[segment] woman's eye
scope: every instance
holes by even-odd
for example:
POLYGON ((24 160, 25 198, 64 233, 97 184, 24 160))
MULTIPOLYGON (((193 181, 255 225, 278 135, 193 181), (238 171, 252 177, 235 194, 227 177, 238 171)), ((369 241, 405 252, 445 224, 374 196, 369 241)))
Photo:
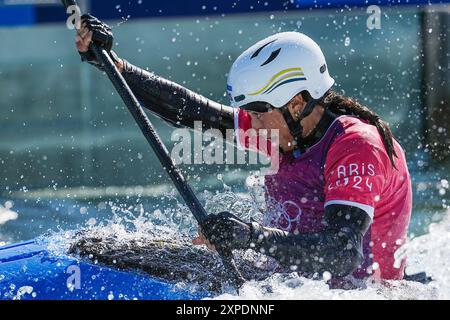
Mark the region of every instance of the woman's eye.
POLYGON ((262 114, 260 113, 254 113, 253 115, 259 120, 262 118, 262 114))

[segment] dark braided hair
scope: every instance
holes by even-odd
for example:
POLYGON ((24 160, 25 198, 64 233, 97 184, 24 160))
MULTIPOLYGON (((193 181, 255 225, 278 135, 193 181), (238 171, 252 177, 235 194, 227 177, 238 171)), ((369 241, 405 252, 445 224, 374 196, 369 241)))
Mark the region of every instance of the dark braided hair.
MULTIPOLYGON (((337 115, 350 115, 366 121, 376 127, 383 141, 388 156, 393 167, 395 168, 394 157, 399 158, 394 147, 394 136, 388 124, 382 120, 378 114, 351 98, 337 94, 334 90, 330 90, 317 102, 320 104, 326 109, 337 115)), ((312 98, 308 92, 304 91, 302 94, 303 98, 307 101, 312 98)))

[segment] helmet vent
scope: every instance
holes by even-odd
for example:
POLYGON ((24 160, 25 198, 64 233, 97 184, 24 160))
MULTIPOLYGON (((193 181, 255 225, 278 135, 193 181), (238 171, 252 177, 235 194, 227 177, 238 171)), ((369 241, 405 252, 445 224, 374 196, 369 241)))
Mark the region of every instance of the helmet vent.
POLYGON ((250 59, 252 59, 258 56, 261 51, 270 44, 276 41, 278 39, 274 39, 276 40, 273 40, 267 43, 258 49, 254 52, 250 59))
POLYGON ((237 96, 234 98, 235 102, 240 102, 244 100, 245 100, 246 96, 245 98, 245 95, 241 95, 237 96))
POLYGON ((327 70, 327 67, 325 63, 324 65, 322 65, 320 69, 320 73, 324 74, 323 73, 327 70))
POLYGON ((281 48, 278 49, 272 52, 270 56, 261 66, 261 67, 268 64, 274 60, 276 59, 279 54, 281 50, 281 48))

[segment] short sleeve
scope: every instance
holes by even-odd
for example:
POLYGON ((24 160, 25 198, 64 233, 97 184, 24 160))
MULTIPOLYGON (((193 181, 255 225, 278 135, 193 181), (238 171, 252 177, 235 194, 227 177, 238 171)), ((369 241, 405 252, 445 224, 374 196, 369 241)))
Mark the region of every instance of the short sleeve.
POLYGON ((367 212, 371 219, 373 219, 376 203, 380 201, 382 192, 386 177, 386 161, 389 161, 387 155, 384 150, 384 146, 380 146, 378 141, 373 139, 368 138, 361 134, 353 133, 351 134, 345 134, 334 141, 327 155, 324 169, 325 177, 325 207, 334 204, 340 204, 358 207, 367 212))

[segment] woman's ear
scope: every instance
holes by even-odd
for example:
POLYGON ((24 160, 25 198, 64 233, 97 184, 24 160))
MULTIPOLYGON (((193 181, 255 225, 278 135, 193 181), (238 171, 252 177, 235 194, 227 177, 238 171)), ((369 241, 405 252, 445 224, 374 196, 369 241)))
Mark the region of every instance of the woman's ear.
POLYGON ((291 114, 294 118, 294 119, 298 119, 299 118, 301 113, 304 109, 306 105, 306 101, 303 98, 300 92, 298 95, 297 95, 289 102, 288 107, 291 114))

